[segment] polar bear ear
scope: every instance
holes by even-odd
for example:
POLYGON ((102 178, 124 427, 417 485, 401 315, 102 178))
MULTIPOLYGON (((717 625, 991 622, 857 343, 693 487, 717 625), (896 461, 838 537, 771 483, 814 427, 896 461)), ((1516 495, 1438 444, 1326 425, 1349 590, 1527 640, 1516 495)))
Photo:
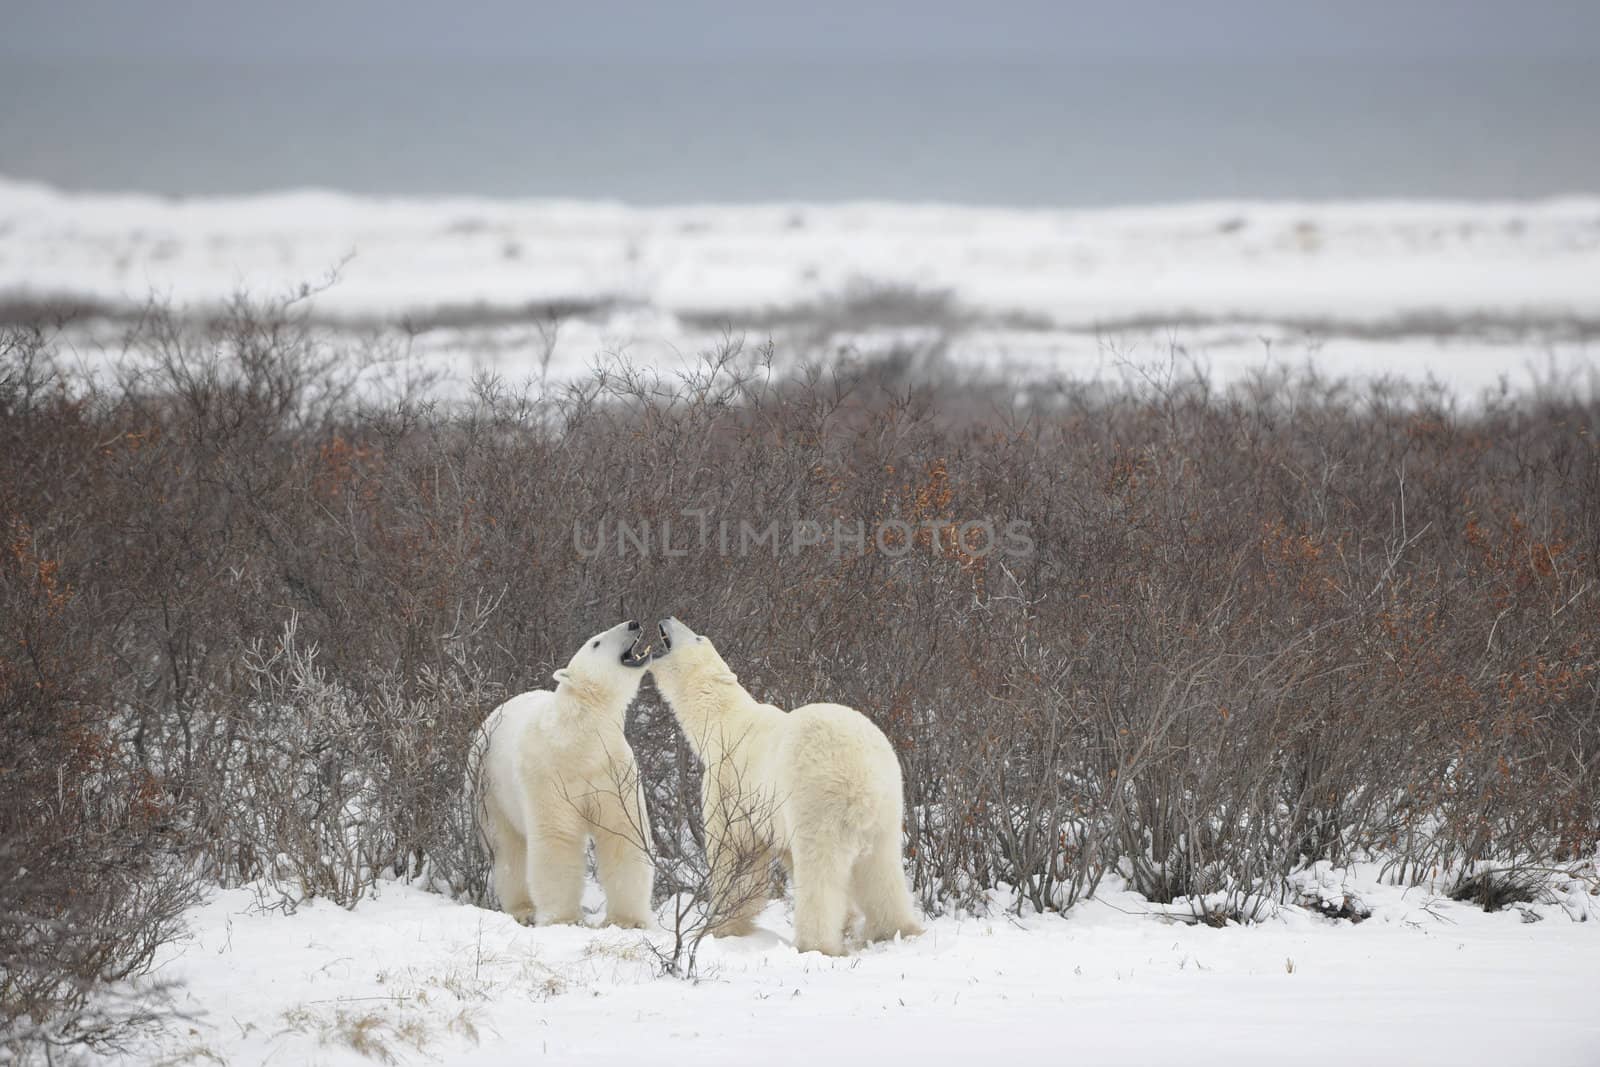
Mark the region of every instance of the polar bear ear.
POLYGON ((566 683, 570 678, 570 673, 568 669, 564 667, 553 672, 552 677, 557 684, 566 683))
POLYGON ((738 684, 738 679, 736 674, 730 670, 724 670, 714 677, 715 681, 723 684, 734 685, 738 684))

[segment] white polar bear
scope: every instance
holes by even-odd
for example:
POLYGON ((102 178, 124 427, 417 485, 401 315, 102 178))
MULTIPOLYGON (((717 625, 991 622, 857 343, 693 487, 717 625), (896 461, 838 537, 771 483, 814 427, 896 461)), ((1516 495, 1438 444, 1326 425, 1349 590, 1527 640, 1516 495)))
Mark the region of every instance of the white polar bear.
POLYGON ((650 922, 653 876, 646 810, 634 755, 623 734, 624 716, 642 680, 650 654, 634 655, 642 627, 632 620, 592 637, 564 668, 554 673, 557 689, 526 692, 503 703, 485 720, 469 764, 469 783, 476 791, 480 833, 493 854, 493 883, 501 908, 517 919, 543 925, 580 922, 587 842, 594 840, 598 876, 606 897, 606 924, 641 928, 650 922))
POLYGON ((798 950, 843 955, 845 927, 852 908, 864 917, 864 935, 868 941, 921 933, 901 863, 902 775, 896 755, 886 736, 860 712, 838 704, 810 704, 789 712, 756 701, 738 682, 710 641, 674 618, 660 624, 661 641, 649 668, 705 769, 702 785, 703 812, 714 896, 728 902, 713 933, 743 935, 766 900, 763 889, 771 857, 780 857, 791 872, 795 903, 795 944, 798 950))

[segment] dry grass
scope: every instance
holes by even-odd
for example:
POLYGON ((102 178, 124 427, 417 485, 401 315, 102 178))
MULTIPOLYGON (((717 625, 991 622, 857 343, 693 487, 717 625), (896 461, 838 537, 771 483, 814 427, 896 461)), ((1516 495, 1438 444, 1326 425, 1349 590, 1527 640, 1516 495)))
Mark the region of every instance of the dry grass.
POLYGON ((400 1063, 406 1051, 425 1054, 432 1036, 424 1017, 385 1007, 329 1006, 307 1004, 283 1013, 286 1031, 313 1036, 322 1046, 345 1046, 360 1054, 386 1064, 400 1063))

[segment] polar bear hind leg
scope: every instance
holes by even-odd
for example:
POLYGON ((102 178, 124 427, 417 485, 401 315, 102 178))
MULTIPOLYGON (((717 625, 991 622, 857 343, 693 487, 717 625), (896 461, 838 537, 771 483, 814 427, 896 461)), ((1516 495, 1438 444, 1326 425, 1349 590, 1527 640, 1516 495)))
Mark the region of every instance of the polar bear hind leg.
POLYGON ((901 836, 898 827, 892 827, 878 833, 867 849, 857 858, 851 876, 852 901, 864 917, 863 936, 868 942, 891 939, 897 934, 909 937, 922 933, 901 865, 901 836))

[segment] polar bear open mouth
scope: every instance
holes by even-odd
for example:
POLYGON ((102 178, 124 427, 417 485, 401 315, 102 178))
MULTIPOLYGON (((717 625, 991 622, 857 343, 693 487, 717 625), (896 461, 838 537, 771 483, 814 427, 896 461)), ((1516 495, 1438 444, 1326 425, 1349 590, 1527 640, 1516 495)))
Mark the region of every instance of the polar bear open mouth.
POLYGON ((620 661, 623 666, 633 668, 641 668, 647 666, 653 656, 651 640, 642 632, 632 645, 623 651, 620 661))

